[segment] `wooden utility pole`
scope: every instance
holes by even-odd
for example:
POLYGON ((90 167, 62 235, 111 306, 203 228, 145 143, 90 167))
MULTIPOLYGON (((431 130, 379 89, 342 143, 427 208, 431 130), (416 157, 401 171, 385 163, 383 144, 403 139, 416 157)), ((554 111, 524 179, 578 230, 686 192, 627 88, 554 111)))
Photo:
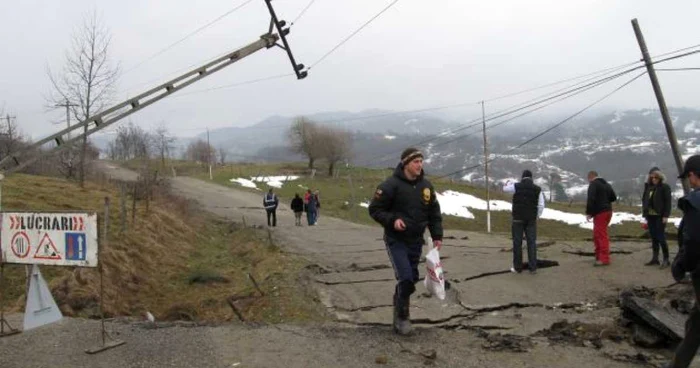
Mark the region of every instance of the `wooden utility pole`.
MULTIPOLYGON (((680 152, 675 132, 669 112, 656 74, 653 63, 650 56, 640 27, 636 18, 631 21, 651 82, 660 110, 666 130, 671 148, 677 168, 679 174, 683 172, 683 161, 680 152)), ((686 194, 691 190, 687 179, 683 179, 682 182, 683 189, 686 194)))
MULTIPOLYGON (((60 104, 56 104, 53 106, 57 108, 60 107, 64 107, 66 110, 66 120, 67 128, 70 129, 70 108, 78 106, 77 104, 72 104, 67 98, 64 103, 60 104)), ((71 135, 69 131, 67 135, 69 140, 71 136, 71 135)))
POLYGON ((490 201, 490 188, 488 166, 488 150, 486 128, 485 117, 485 113, 484 100, 481 101, 482 111, 483 140, 484 142, 484 156, 485 178, 487 198, 487 232, 491 234, 491 224, 490 201))
POLYGON ((211 159, 211 152, 210 139, 209 130, 207 126, 207 158, 208 156, 207 160, 209 169, 209 174, 210 180, 213 180, 212 170, 211 159))

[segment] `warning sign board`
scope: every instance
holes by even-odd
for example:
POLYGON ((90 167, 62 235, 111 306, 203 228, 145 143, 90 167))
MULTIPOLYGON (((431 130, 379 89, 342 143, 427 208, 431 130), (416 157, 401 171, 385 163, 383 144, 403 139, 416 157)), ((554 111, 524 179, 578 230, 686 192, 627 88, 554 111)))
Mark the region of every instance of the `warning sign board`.
POLYGON ((35 264, 70 266, 96 267, 98 262, 97 221, 97 215, 93 213, 42 213, 20 212, 5 212, 0 214, 0 261, 7 263, 35 264))

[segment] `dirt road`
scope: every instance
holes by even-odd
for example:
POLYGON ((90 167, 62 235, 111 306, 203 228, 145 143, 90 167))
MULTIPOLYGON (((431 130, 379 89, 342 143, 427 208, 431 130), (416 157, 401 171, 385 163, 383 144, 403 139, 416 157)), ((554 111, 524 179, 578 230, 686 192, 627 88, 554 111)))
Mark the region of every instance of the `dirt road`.
MULTIPOLYGON (((581 322, 612 328, 621 311, 614 304, 620 289, 632 286, 662 287, 672 282, 669 273, 641 265, 650 257, 649 245, 639 243, 615 243, 611 267, 593 268, 593 256, 574 254, 592 250, 590 243, 560 242, 539 248, 539 259, 558 262, 558 266, 540 269, 536 275, 507 273, 511 261, 510 240, 503 236, 468 233, 446 229, 443 263, 452 287, 445 302, 424 296, 421 284, 410 310, 418 329, 412 337, 404 338, 393 336, 390 330, 393 275, 381 237, 381 228, 349 223, 322 215, 316 227, 297 227, 284 198, 283 203, 278 213, 278 227, 271 230, 274 238, 285 251, 301 255, 315 265, 314 284, 321 301, 338 322, 320 326, 273 326, 253 327, 235 324, 215 327, 149 329, 141 325, 109 323, 128 344, 97 356, 89 356, 81 352, 97 342, 98 322, 72 319, 0 340, 1 367, 83 366, 88 367, 324 367, 372 367, 385 362, 390 367, 417 367, 427 364, 444 367, 628 367, 641 356, 657 364, 667 352, 638 351, 625 342, 604 341, 599 345, 584 340, 564 343, 547 338, 547 330, 557 321, 581 322)), ((190 178, 180 177, 173 180, 173 188, 182 195, 197 200, 207 210, 234 221, 265 225, 262 195, 228 188, 190 178)))

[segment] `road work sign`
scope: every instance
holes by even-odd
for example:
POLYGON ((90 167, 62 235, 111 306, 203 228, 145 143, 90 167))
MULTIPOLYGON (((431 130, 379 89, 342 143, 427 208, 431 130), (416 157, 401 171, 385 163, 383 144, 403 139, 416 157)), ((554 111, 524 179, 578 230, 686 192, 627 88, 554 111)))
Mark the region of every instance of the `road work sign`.
POLYGON ((93 213, 42 213, 20 212, 3 212, 1 216, 0 254, 3 262, 8 263, 68 266, 96 267, 98 262, 97 215, 93 213))

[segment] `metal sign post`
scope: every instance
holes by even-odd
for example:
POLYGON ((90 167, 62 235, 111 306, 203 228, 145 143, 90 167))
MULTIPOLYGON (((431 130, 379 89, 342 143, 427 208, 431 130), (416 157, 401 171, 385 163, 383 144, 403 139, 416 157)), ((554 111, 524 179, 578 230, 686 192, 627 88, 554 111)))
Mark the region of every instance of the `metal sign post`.
MULTIPOLYGON (((2 256, 2 244, 0 244, 0 337, 16 334, 20 332, 18 329, 13 328, 5 318, 5 283, 4 272, 5 260, 2 256), (7 325, 7 331, 5 328, 7 325)), ((0 210, 2 203, 2 183, 4 176, 0 173, 0 210)))
MULTIPOLYGON (((98 266, 100 285, 100 308, 99 306, 101 321, 101 339, 102 345, 91 349, 87 349, 85 353, 94 354, 125 344, 125 341, 113 339, 107 331, 105 327, 104 312, 103 262, 100 262, 98 266)), ((105 212, 103 221, 104 225, 102 244, 99 251, 108 244, 109 214, 110 202, 108 197, 105 197, 105 212)))

